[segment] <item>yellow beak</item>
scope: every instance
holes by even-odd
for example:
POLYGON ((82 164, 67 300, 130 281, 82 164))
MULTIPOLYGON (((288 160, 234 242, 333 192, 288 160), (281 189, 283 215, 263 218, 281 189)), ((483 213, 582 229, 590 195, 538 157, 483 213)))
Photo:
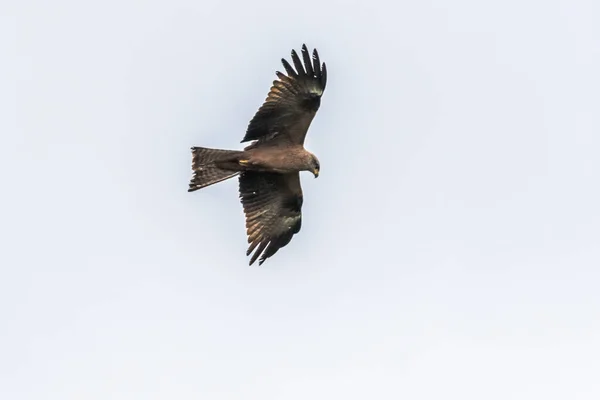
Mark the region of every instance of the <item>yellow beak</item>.
POLYGON ((316 179, 319 175, 319 170, 317 169, 313 169, 313 174, 315 177, 316 179))

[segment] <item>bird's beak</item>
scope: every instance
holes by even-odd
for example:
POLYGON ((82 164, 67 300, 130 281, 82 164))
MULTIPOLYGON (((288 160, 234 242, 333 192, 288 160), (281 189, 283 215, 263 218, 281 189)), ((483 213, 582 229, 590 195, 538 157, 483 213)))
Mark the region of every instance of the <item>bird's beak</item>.
POLYGON ((319 175, 319 170, 317 169, 313 169, 312 174, 313 172, 313 174, 316 179, 319 175))

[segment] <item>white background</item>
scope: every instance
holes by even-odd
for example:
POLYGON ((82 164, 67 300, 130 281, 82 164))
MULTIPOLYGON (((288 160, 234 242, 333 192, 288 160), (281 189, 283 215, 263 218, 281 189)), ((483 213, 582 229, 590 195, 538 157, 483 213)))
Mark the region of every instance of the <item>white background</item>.
POLYGON ((114 1, 3 1, 0 6, 0 183, 0 399, 102 399, 600 399, 600 73, 600 4, 596 1, 314 1, 114 1), (303 173, 304 204, 302 232, 260 268, 247 266, 244 222, 235 179, 189 195, 191 145, 238 149, 248 122, 263 101, 283 57, 303 43, 318 49, 330 75, 320 110, 309 131, 307 147, 321 159, 320 179, 303 173))

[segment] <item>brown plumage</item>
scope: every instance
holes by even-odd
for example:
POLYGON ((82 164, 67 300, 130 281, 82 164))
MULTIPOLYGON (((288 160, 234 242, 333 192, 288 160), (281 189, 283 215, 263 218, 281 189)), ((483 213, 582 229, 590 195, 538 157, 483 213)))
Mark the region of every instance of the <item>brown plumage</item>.
POLYGON ((274 81, 264 102, 250 122, 242 142, 252 142, 243 151, 212 149, 192 146, 192 168, 194 172, 188 191, 194 191, 235 176, 239 174, 239 195, 244 209, 249 246, 246 255, 251 255, 250 266, 259 258, 259 265, 289 243, 294 235, 299 232, 301 225, 301 210, 303 198, 299 175, 299 171, 311 171, 316 178, 321 170, 318 158, 303 148, 308 129, 320 105, 320 100, 326 86, 327 76, 325 63, 321 64, 316 48, 310 58, 307 47, 302 45, 302 61, 295 51, 290 52, 294 68, 283 58, 282 62, 287 74, 277 71, 278 80, 274 81))

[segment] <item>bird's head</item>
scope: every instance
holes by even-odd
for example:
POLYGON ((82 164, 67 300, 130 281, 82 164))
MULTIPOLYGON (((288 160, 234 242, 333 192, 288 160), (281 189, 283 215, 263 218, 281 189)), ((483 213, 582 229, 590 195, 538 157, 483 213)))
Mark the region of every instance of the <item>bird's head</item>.
POLYGON ((320 169, 320 163, 317 157, 313 154, 311 154, 310 171, 310 173, 311 171, 316 179, 319 175, 320 169))

